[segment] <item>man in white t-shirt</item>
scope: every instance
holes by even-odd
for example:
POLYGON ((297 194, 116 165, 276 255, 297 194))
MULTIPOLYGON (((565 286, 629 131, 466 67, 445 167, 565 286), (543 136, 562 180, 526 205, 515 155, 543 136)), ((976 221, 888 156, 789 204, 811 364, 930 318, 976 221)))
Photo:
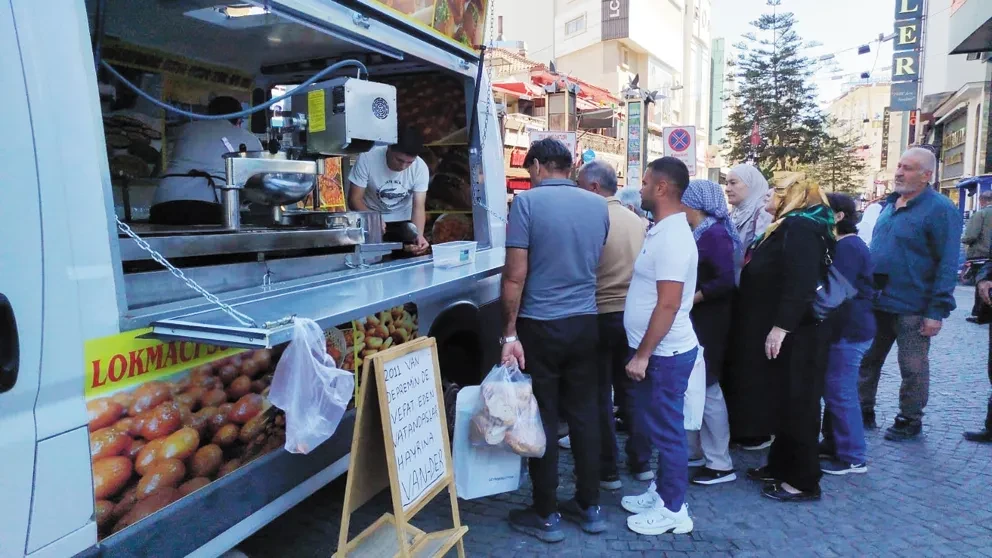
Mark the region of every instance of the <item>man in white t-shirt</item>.
POLYGON ((683 413, 684 397, 698 350, 698 342, 690 318, 696 282, 698 255, 695 241, 680 200, 689 183, 688 170, 682 162, 672 157, 664 157, 649 164, 644 174, 641 192, 642 207, 654 215, 656 223, 649 231, 635 263, 624 311, 624 324, 632 356, 625 369, 633 384, 628 386, 627 396, 634 418, 627 450, 631 458, 646 463, 650 460, 652 447, 659 451, 657 482, 644 495, 623 497, 622 506, 634 515, 627 520, 628 527, 638 534, 689 533, 694 527, 684 502, 688 485, 688 452, 683 413))
POLYGON ((350 188, 348 198, 350 208, 359 211, 371 210, 382 214, 384 223, 411 221, 416 226, 418 233, 413 249, 414 254, 424 254, 430 246, 424 236, 426 220, 426 194, 429 183, 429 169, 419 154, 424 148, 422 135, 413 128, 403 128, 399 131, 397 144, 387 146, 377 146, 359 156, 349 175, 350 188))

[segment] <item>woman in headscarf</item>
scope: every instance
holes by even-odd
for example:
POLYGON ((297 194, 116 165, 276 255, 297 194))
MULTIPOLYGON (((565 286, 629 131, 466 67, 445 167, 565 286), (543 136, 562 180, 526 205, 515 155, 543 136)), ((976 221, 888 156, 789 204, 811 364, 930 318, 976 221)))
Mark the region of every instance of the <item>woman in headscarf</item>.
POLYGON ((751 245, 754 239, 763 232, 771 222, 772 218, 765 210, 766 194, 769 190, 768 182, 757 167, 747 164, 738 164, 728 173, 726 191, 728 202, 734 207, 730 214, 732 221, 745 248, 751 245))
POLYGON ((823 394, 830 329, 813 318, 811 308, 819 283, 826 273, 826 256, 834 247, 834 215, 819 185, 804 181, 796 181, 770 198, 766 209, 776 219, 754 242, 742 269, 738 302, 733 318, 730 363, 723 377, 733 435, 751 437, 774 435, 766 466, 748 471, 749 478, 767 482, 762 495, 782 501, 819 500, 821 471, 818 455, 820 420, 820 400, 823 394))
POLYGON ((732 481, 736 479, 729 450, 730 436, 727 408, 719 382, 731 324, 731 309, 737 274, 743 255, 743 247, 736 228, 729 217, 726 200, 720 185, 707 180, 692 180, 682 198, 687 219, 693 230, 698 252, 697 280, 695 288, 694 304, 690 315, 693 326, 702 347, 706 368, 706 394, 702 427, 699 431, 689 433, 690 456, 704 462, 692 479, 695 484, 708 485, 732 481))

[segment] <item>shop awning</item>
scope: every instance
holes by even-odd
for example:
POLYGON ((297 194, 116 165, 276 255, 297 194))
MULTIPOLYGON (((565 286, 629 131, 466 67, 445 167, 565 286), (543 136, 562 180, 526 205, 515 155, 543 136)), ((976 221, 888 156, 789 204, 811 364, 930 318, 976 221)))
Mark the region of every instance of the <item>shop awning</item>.
POLYGON ((478 252, 475 263, 448 269, 436 268, 428 257, 394 262, 346 273, 309 278, 233 293, 222 298, 223 302, 251 318, 258 326, 245 327, 221 309, 206 303, 197 308, 177 316, 162 317, 134 315, 128 317, 124 326, 133 329, 149 324, 153 330, 149 335, 161 339, 194 341, 224 346, 251 348, 269 348, 290 340, 293 329, 292 317, 313 319, 323 330, 360 318, 379 310, 413 301, 424 303, 441 298, 501 272, 505 253, 497 248, 478 252))
POLYGON ((544 90, 540 87, 531 83, 514 80, 510 81, 494 82, 492 85, 494 91, 506 93, 516 96, 516 97, 529 100, 535 98, 539 98, 544 96, 544 90))
POLYGON ((972 177, 962 180, 955 185, 956 188, 961 189, 965 189, 971 191, 975 191, 976 189, 987 190, 992 187, 992 175, 980 175, 982 176, 972 177))
POLYGON ((614 128, 618 120, 616 111, 612 108, 599 108, 581 112, 578 116, 579 120, 578 125, 580 129, 590 130, 595 129, 605 129, 614 128))

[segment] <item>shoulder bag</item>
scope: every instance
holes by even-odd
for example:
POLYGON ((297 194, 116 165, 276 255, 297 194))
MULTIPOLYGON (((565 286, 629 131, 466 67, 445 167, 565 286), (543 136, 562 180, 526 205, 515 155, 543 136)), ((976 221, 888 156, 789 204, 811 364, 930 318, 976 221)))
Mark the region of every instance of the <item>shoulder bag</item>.
POLYGON ((815 319, 822 322, 846 302, 856 297, 858 291, 833 263, 831 256, 828 249, 824 257, 825 275, 818 283, 815 297, 812 303, 812 312, 815 319))

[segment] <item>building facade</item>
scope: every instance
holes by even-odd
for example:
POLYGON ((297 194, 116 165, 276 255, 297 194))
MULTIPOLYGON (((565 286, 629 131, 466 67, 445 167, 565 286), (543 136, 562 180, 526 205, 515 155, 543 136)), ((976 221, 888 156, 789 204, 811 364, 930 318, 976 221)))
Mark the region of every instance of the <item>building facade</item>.
POLYGON ((978 191, 974 187, 958 188, 961 183, 975 183, 968 178, 992 173, 992 162, 989 158, 990 134, 989 108, 992 103, 992 66, 988 62, 992 44, 992 2, 980 0, 928 0, 926 7, 927 17, 923 20, 924 32, 920 119, 923 124, 916 140, 933 145, 938 152, 939 164, 937 182, 941 190, 967 212, 976 208, 978 191))
POLYGON ((662 128, 674 125, 692 125, 696 127, 697 152, 697 177, 707 177, 706 147, 709 143, 710 93, 710 24, 712 0, 501 0, 494 7, 496 17, 503 20, 503 36, 508 40, 523 40, 528 46, 527 57, 539 61, 554 61, 558 73, 576 77, 620 96, 636 74, 642 91, 657 91, 656 101, 649 109, 648 157, 655 158, 663 155, 662 128))
POLYGON ((901 150, 906 144, 906 131, 901 120, 887 110, 892 86, 888 83, 872 83, 853 87, 831 102, 826 109, 832 123, 829 132, 836 137, 857 141, 857 155, 862 158, 866 166, 862 191, 865 199, 874 199, 891 191, 892 182, 901 150))

